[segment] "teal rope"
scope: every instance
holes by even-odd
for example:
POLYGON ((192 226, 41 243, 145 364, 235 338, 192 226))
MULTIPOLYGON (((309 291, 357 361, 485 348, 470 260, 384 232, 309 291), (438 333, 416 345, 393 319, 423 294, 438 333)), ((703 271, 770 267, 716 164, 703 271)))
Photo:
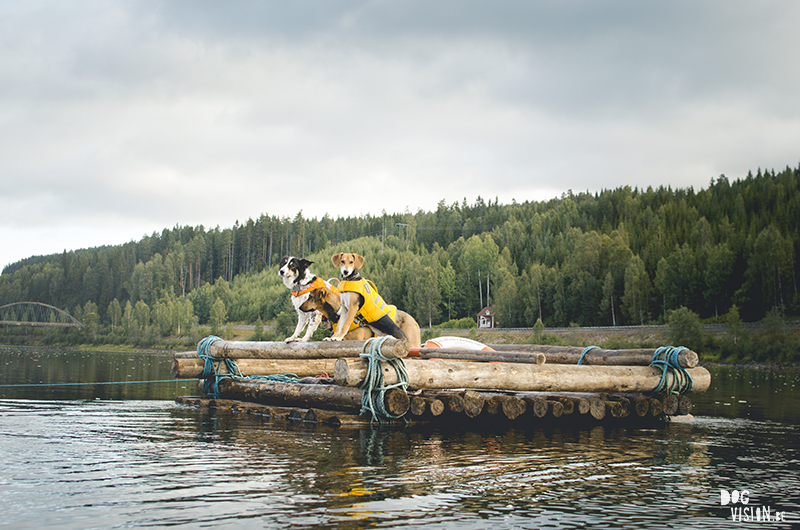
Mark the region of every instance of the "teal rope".
POLYGON ((368 360, 368 367, 366 376, 363 382, 359 384, 358 388, 363 390, 361 414, 369 412, 372 416, 372 420, 381 423, 385 420, 397 419, 401 417, 388 412, 384 405, 384 395, 387 390, 400 387, 407 390, 409 378, 403 359, 388 359, 381 354, 381 346, 390 336, 382 337, 374 337, 365 342, 360 357, 368 360), (398 375, 399 382, 393 385, 385 385, 384 380, 382 362, 386 362, 394 368, 398 375))
POLYGON ((204 393, 212 396, 216 399, 220 399, 219 384, 220 380, 226 378, 260 380, 290 383, 294 383, 300 380, 296 374, 280 374, 261 376, 244 376, 238 366, 235 360, 226 358, 221 359, 210 356, 210 348, 213 343, 224 339, 214 336, 209 336, 199 341, 197 351, 200 358, 204 360, 204 369, 200 378, 204 380, 203 387, 204 393), (229 373, 219 373, 223 363, 229 373))
POLYGON ((684 347, 679 347, 665 346, 657 349, 654 354, 653 360, 650 365, 662 370, 660 382, 652 392, 656 393, 681 394, 691 392, 693 385, 693 381, 687 370, 680 366, 678 359, 680 352, 689 350, 684 347), (672 374, 672 382, 668 384, 669 379, 668 374, 672 374))
POLYGON ((585 357, 588 352, 594 349, 600 349, 599 347, 595 346, 588 346, 588 347, 584 349, 581 355, 577 364, 582 366, 582 363, 585 357))

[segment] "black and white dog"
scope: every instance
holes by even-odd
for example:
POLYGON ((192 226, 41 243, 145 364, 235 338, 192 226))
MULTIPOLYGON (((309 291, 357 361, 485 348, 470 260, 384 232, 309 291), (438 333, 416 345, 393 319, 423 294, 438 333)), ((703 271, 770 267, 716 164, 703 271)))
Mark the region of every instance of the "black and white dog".
POLYGON ((291 290, 291 301, 297 313, 298 321, 295 331, 291 336, 285 339, 286 343, 297 341, 307 342, 322 321, 322 314, 317 310, 303 311, 300 306, 309 298, 309 293, 318 287, 326 285, 330 288, 329 284, 312 273, 308 268, 314 263, 302 258, 287 256, 282 258, 279 268, 279 273, 285 286, 291 290), (300 339, 300 333, 306 328, 304 336, 300 339))

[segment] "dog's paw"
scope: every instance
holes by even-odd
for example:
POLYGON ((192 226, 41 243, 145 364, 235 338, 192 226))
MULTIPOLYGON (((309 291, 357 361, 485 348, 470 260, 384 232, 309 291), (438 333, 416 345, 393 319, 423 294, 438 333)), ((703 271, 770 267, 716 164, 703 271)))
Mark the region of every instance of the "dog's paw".
POLYGON ((289 337, 284 340, 285 343, 290 343, 295 341, 298 339, 295 337, 289 337))

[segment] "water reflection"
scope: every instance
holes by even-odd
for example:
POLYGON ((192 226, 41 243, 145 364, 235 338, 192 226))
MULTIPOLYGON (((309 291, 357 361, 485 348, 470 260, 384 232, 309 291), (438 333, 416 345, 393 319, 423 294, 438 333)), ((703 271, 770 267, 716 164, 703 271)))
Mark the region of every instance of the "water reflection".
MULTIPOLYGON (((721 505, 719 489, 749 489, 752 504, 791 512, 791 522, 800 522, 800 482, 797 414, 778 402, 797 403, 796 374, 714 369, 714 388, 695 402, 695 420, 644 429, 597 426, 583 429, 553 426, 537 429, 475 429, 465 426, 376 429, 340 429, 275 421, 257 415, 206 410, 174 404, 172 397, 101 400, 82 389, 77 396, 45 400, 25 398, 18 389, 1 389, 0 400, 0 502, 8 527, 56 527, 62 528, 156 526, 235 528, 364 528, 368 526, 444 528, 688 528, 731 528, 730 508, 721 505), (721 403, 724 396, 736 396, 737 408, 721 403)), ((168 354, 108 354, 89 359, 77 352, 33 356, 5 349, 0 351, 1 381, 72 381, 92 376, 162 379, 169 370, 168 354)), ((788 528, 788 524, 771 524, 769 528, 788 528)), ((178 394, 195 393, 192 387, 178 394)))
POLYGON ((0 346, 0 398, 69 400, 76 399, 119 399, 123 400, 154 399, 169 400, 181 395, 196 393, 196 381, 174 380, 171 372, 172 354, 167 352, 123 352, 83 351, 72 349, 0 346), (38 385, 34 386, 14 386, 10 385, 38 385))

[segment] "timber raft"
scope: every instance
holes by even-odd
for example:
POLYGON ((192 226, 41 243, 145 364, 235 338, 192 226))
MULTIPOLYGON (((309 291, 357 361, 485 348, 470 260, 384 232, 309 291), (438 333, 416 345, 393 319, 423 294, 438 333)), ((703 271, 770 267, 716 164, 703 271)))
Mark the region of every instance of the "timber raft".
POLYGON ((210 336, 199 343, 197 352, 175 352, 172 370, 175 378, 198 379, 203 396, 178 397, 176 402, 190 406, 255 414, 272 419, 338 426, 396 422, 416 424, 478 422, 526 427, 555 422, 651 424, 690 414, 692 406, 688 393, 705 392, 710 386, 710 373, 700 365, 696 352, 683 348, 621 350, 529 345, 492 344, 481 350, 466 347, 410 348, 404 340, 383 337, 366 341, 318 342, 231 342, 210 336))

